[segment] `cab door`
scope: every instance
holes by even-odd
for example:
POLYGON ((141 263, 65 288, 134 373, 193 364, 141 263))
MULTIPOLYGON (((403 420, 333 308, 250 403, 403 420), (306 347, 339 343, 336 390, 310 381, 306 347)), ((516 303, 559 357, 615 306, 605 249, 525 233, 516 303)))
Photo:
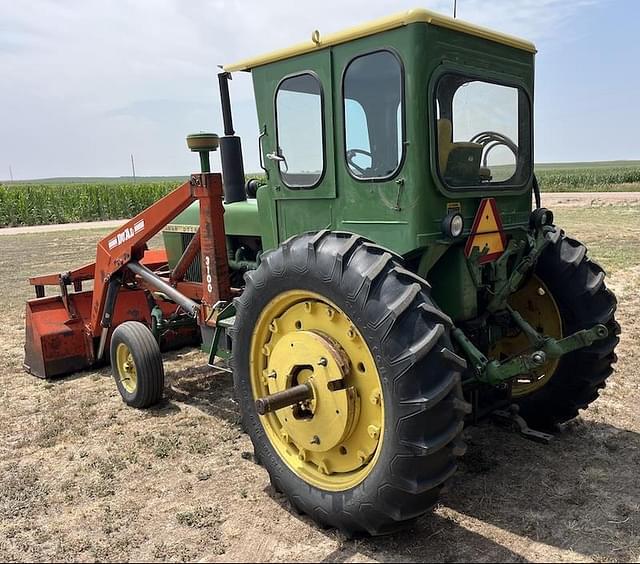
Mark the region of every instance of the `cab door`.
POLYGON ((332 118, 333 114, 331 52, 327 49, 321 52, 309 54, 275 64, 269 70, 269 76, 274 77, 272 85, 271 114, 261 137, 261 152, 275 206, 278 241, 282 241, 293 235, 311 230, 318 230, 332 226, 332 207, 336 194, 332 118))

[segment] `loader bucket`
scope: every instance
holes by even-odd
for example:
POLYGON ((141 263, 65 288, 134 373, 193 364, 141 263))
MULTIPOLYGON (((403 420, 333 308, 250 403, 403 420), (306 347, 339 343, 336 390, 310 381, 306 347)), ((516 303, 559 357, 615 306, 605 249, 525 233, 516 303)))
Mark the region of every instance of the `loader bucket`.
POLYGON ((85 322, 90 310, 92 292, 84 292, 68 296, 69 303, 75 311, 75 316, 71 315, 65 306, 62 297, 58 296, 29 300, 26 306, 26 331, 24 367, 30 373, 41 378, 49 378, 86 368, 93 363, 93 340, 85 332, 85 322))
MULTIPOLYGON (((52 378, 87 368, 97 363, 101 359, 96 359, 95 338, 89 328, 93 291, 69 293, 64 299, 60 296, 37 298, 28 301, 26 307, 26 332, 24 368, 31 374, 41 378, 52 378)), ((143 290, 134 290, 122 289, 118 295, 114 310, 114 327, 121 322, 130 320, 143 322, 150 327, 151 319, 147 299, 143 290)))

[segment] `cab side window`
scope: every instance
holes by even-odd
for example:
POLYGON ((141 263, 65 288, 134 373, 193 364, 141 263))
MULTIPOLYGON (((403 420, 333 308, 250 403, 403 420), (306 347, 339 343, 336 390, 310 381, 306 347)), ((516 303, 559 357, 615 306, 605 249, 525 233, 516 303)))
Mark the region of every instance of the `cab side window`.
POLYGON ((399 168, 403 154, 403 110, 402 106, 403 90, 403 78, 400 60, 390 51, 383 50, 356 57, 348 65, 343 76, 343 105, 345 129, 345 157, 348 170, 356 179, 367 180, 391 178, 399 168))
POLYGON ((281 178, 285 185, 291 188, 312 188, 318 185, 323 175, 325 158, 324 153, 323 104, 321 85, 317 77, 309 73, 305 73, 284 79, 279 85, 275 99, 277 129, 278 161, 281 178))

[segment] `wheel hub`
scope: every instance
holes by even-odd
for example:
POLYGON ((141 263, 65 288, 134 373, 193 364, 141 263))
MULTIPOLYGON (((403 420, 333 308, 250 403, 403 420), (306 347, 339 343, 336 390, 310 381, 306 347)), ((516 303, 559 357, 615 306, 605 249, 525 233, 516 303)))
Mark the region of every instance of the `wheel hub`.
MULTIPOLYGON (((562 339, 562 320, 556 302, 546 286, 537 276, 532 276, 524 286, 509 297, 509 305, 519 312, 527 322, 533 326, 539 333, 558 339, 562 339)), ((519 376, 512 382, 512 397, 519 398, 528 395, 540 389, 547 384, 552 377, 559 363, 559 359, 546 360, 536 371, 519 376)), ((521 353, 531 346, 525 334, 521 332, 514 335, 505 337, 496 343, 490 352, 490 358, 501 358, 513 356, 521 353)))
POLYGON ((384 408, 380 380, 373 357, 365 341, 348 316, 333 304, 319 295, 296 290, 281 294, 264 309, 257 324, 252 346, 252 383, 255 399, 271 396, 301 385, 311 385, 312 393, 310 399, 262 415, 261 421, 270 442, 293 471, 306 481, 327 490, 339 490, 354 486, 362 480, 371 469, 383 435, 384 408))
POLYGON ((274 394, 299 384, 309 383, 313 390, 313 399, 306 402, 285 408, 276 412, 283 429, 294 443, 300 447, 313 452, 322 452, 332 449, 349 436, 357 413, 357 393, 354 387, 347 385, 346 378, 349 372, 349 364, 339 344, 329 337, 312 331, 299 331, 286 335, 277 342, 269 359, 267 370, 269 394, 274 394))
POLYGON ((135 391, 137 384, 137 371, 132 354, 127 345, 123 343, 119 343, 116 351, 117 369, 120 380, 123 386, 129 393, 133 393, 135 391))

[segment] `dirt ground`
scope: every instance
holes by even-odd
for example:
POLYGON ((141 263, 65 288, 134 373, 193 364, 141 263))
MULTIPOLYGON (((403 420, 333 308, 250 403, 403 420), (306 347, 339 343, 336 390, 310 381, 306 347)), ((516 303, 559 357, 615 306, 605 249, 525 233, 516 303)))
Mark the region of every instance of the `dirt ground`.
POLYGON ((284 499, 270 488, 266 472, 252 461, 250 440, 241 432, 229 375, 206 369, 206 358, 197 350, 183 350, 167 356, 165 400, 156 408, 142 412, 128 408, 121 401, 107 367, 46 383, 23 373, 24 302, 32 293, 26 281, 28 275, 68 269, 92 258, 97 238, 106 231, 75 231, 0 236, 0 290, 2 295, 0 361, 4 369, 0 376, 0 560, 25 561, 77 560, 390 561, 640 561, 640 204, 558 208, 556 222, 589 245, 591 255, 598 258, 609 272, 608 282, 618 295, 622 333, 616 374, 595 404, 561 432, 549 447, 529 442, 510 432, 487 424, 466 430, 469 451, 440 506, 405 532, 387 538, 348 540, 335 531, 318 529, 308 518, 296 515, 284 499))

